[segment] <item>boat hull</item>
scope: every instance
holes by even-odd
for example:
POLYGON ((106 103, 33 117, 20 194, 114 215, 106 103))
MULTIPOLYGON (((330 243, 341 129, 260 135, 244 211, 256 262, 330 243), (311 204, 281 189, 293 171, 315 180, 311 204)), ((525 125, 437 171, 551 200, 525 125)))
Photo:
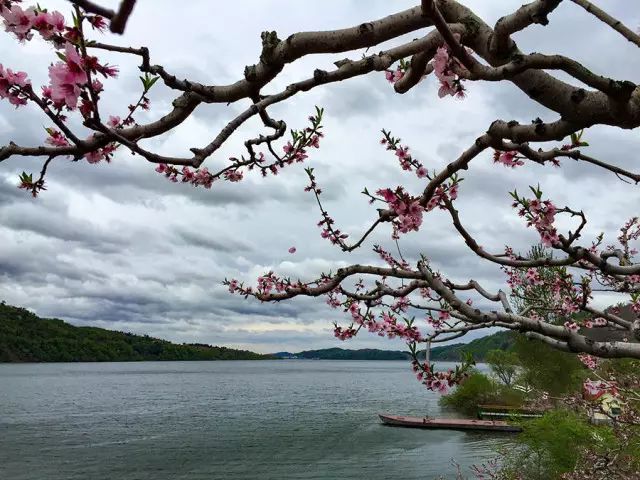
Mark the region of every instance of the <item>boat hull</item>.
POLYGON ((406 416, 378 414, 383 423, 387 425, 413 428, 436 429, 475 430, 497 431, 510 432, 518 432, 523 431, 521 427, 501 421, 466 419, 416 417, 406 416))

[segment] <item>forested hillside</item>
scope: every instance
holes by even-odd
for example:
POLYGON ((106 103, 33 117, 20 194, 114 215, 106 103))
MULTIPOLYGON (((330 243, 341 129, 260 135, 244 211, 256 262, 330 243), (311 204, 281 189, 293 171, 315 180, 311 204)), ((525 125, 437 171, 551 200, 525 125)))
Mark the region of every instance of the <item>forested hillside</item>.
POLYGON ((182 360, 229 360, 274 358, 248 351, 198 344, 175 344, 161 339, 92 327, 76 327, 58 319, 43 319, 25 309, 4 304, 0 305, 0 362, 81 362, 104 361, 182 360))

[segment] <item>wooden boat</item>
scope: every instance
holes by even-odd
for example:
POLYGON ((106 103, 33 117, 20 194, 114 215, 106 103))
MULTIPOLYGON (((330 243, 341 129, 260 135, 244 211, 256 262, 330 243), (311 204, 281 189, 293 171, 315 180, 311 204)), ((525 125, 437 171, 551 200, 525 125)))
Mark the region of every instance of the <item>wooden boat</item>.
POLYGON ((481 430, 511 432, 519 432, 523 429, 516 425, 512 425, 503 421, 466 419, 444 418, 415 417, 383 414, 378 414, 384 424, 388 425, 415 428, 440 429, 473 430, 481 430))

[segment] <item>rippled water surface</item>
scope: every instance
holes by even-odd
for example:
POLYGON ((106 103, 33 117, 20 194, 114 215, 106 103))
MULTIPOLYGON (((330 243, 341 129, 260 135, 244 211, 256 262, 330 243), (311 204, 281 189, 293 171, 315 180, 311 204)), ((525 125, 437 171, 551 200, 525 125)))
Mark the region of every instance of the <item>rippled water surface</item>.
POLYGON ((464 467, 493 457, 495 448, 509 440, 505 434, 418 430, 382 426, 377 417, 378 412, 420 415, 453 415, 438 408, 438 396, 423 389, 413 377, 407 362, 383 361, 261 361, 49 364, 0 364, 0 480, 52 480, 297 479, 432 479, 441 475, 453 479, 452 457, 464 467))

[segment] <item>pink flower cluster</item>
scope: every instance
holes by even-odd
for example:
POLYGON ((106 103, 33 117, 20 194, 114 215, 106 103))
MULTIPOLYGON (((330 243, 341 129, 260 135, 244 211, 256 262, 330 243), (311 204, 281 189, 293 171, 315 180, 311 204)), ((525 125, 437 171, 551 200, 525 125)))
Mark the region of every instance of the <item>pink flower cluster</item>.
POLYGON ((593 381, 588 379, 583 382, 583 389, 585 393, 592 397, 597 398, 606 393, 610 393, 615 396, 618 392, 616 385, 612 383, 599 380, 593 381))
POLYGON ((0 14, 3 18, 6 32, 15 34, 20 41, 30 40, 33 36, 32 29, 38 31, 45 40, 49 40, 55 35, 60 35, 64 33, 65 29, 65 23, 64 16, 59 12, 46 12, 30 7, 24 11, 19 5, 15 4, 8 8, 3 8, 0 4, 0 14))
POLYGON ((233 169, 225 172, 224 175, 225 179, 231 182, 238 182, 242 180, 243 178, 243 173, 241 170, 237 169, 233 169))
MULTIPOLYGON (((210 189, 215 178, 208 170, 206 167, 195 170, 190 169, 187 165, 180 170, 173 166, 161 163, 156 167, 155 171, 162 174, 172 182, 177 183, 178 181, 178 176, 182 176, 182 183, 190 183, 194 186, 203 186, 208 189, 210 189)), ((239 178, 242 178, 241 173, 239 178)))
POLYGON ((519 216, 527 216, 528 221, 526 226, 534 226, 541 237, 542 244, 546 246, 551 246, 555 243, 559 242, 557 231, 553 224, 555 220, 557 209, 553 203, 549 200, 542 201, 537 198, 527 202, 526 206, 519 211, 519 216))
POLYGON ((6 70, 1 63, 0 66, 0 99, 8 99, 11 104, 16 106, 16 108, 25 104, 26 104, 29 97, 25 88, 30 87, 30 83, 25 72, 15 72, 8 68, 6 70))
POLYGON ((464 68, 456 58, 452 56, 448 46, 444 46, 438 48, 433 60, 434 69, 434 73, 440 82, 440 87, 438 93, 440 98, 449 95, 461 98, 465 98, 465 89, 462 83, 462 79, 455 71, 460 71, 464 68))
POLYGON ((338 295, 339 293, 338 289, 336 289, 326 294, 327 295, 327 299, 326 303, 334 309, 339 307, 342 305, 342 301, 340 299, 338 295))
POLYGON ((344 341, 345 340, 352 338, 357 335, 357 330, 352 327, 343 328, 339 326, 335 325, 334 330, 334 336, 340 340, 344 341))
POLYGON ((445 372, 435 372, 431 366, 427 364, 420 364, 415 359, 412 363, 412 368, 416 375, 416 378, 424 384, 429 390, 436 391, 440 393, 446 393, 449 388, 457 384, 460 379, 456 378, 456 375, 454 371, 450 369, 445 372))
POLYGON ((434 318, 431 314, 427 315, 426 320, 429 325, 435 330, 441 330, 446 323, 451 317, 449 312, 444 310, 440 310, 438 314, 438 319, 434 318))
POLYGON ((240 288, 240 284, 238 280, 234 279, 232 279, 228 284, 228 288, 230 293, 234 293, 240 288))
POLYGON ((592 320, 588 320, 584 322, 584 327, 588 328, 601 327, 605 326, 609 323, 608 322, 605 318, 601 317, 598 317, 592 320))
POLYGON ((268 294, 274 290, 279 293, 284 292, 289 284, 283 280, 279 278, 272 272, 268 272, 268 273, 257 278, 257 292, 260 294, 268 294))
MULTIPOLYGON (((300 147, 296 148, 290 141, 285 145, 283 147, 283 151, 287 154, 288 162, 289 163, 297 162, 298 163, 302 162, 309 157, 308 156, 305 149, 300 147)), ((314 135, 310 140, 310 145, 316 148, 319 148, 319 135, 314 135)))
POLYGON ((569 330, 573 332, 577 332, 580 328, 580 327, 576 322, 572 321, 565 321, 564 323, 564 327, 569 330))
POLYGON ((446 184, 438 186, 433 196, 427 203, 426 207, 426 211, 430 211, 438 207, 445 209, 444 201, 448 199, 449 200, 456 200, 458 195, 458 181, 454 180, 450 184, 446 184))
POLYGON ((598 358, 587 354, 580 354, 578 355, 577 356, 578 360, 584 364, 587 368, 591 370, 595 370, 598 366, 599 360, 598 358))
POLYGON ((394 220, 394 238, 398 238, 398 232, 403 233, 407 233, 411 231, 418 231, 421 226, 424 208, 420 204, 418 197, 412 197, 406 193, 402 187, 397 187, 395 192, 389 188, 385 189, 379 189, 376 193, 381 196, 397 216, 394 220))
POLYGON ((423 212, 432 210, 437 207, 446 208, 445 204, 445 200, 456 200, 458 193, 458 180, 453 180, 450 185, 440 185, 427 203, 426 207, 422 207, 420 201, 420 197, 414 197, 409 195, 401 185, 394 190, 388 189, 379 189, 376 193, 387 203, 389 207, 396 215, 393 221, 393 230, 392 239, 398 239, 400 233, 408 233, 412 231, 418 231, 423 221, 423 212))
MULTIPOLYGON (((383 311, 378 321, 370 312, 364 315, 361 312, 360 305, 356 302, 352 302, 345 311, 349 313, 353 322, 361 327, 366 327, 368 331, 382 337, 392 338, 400 338, 410 342, 418 342, 423 340, 421 333, 412 323, 405 320, 404 323, 400 323, 395 315, 389 311, 383 311)), ((335 335, 339 338, 343 340, 351 337, 350 331, 354 328, 343 329, 337 326, 333 333, 339 332, 341 336, 335 335)), ((402 311, 408 304, 408 300, 406 299, 400 302, 402 306, 396 307, 396 311, 402 311)), ((329 302, 332 306, 338 306, 342 304, 331 295, 329 302)))
POLYGON ((405 323, 403 324, 399 323, 397 317, 390 312, 382 312, 379 321, 374 321, 373 319, 369 319, 365 322, 367 327, 370 332, 375 333, 379 336, 385 336, 390 339, 399 338, 406 340, 408 342, 418 342, 422 340, 422 336, 416 326, 405 323))
POLYGON ((392 137, 390 133, 384 130, 381 130, 384 136, 380 141, 380 145, 386 145, 386 149, 394 152, 399 161, 401 168, 406 171, 411 171, 414 169, 418 178, 428 178, 428 172, 421 162, 415 159, 409 152, 409 147, 400 144, 400 139, 392 137))
POLYGON ((387 264, 393 268, 409 269, 409 264, 404 260, 397 261, 391 254, 378 245, 374 245, 373 251, 379 255, 381 259, 387 263, 387 264))
POLYGON ((109 163, 113 154, 113 153, 117 148, 119 144, 111 143, 102 148, 86 153, 84 156, 88 163, 93 164, 99 163, 100 161, 104 160, 109 163))
POLYGON ((402 78, 403 78, 405 72, 403 70, 401 66, 397 66, 396 70, 386 70, 385 72, 385 76, 386 80, 393 84, 395 83, 402 78))
POLYGON ((502 151, 494 150, 494 163, 500 163, 508 167, 513 168, 524 165, 522 158, 525 158, 519 156, 517 151, 502 151))
POLYGON ((88 76, 83 66, 83 62, 75 47, 68 41, 65 45, 65 62, 59 62, 49 67, 50 87, 50 96, 55 106, 67 106, 70 110, 74 110, 77 106, 79 97, 82 91, 82 87, 88 82, 88 76))
POLYGON ((322 228, 321 237, 330 240, 334 244, 341 244, 349 235, 344 233, 339 229, 335 229, 331 226, 334 224, 334 220, 326 214, 324 214, 323 219, 318 222, 317 226, 322 228))
POLYGON ((59 131, 54 129, 48 128, 47 132, 49 136, 45 141, 45 143, 52 146, 61 147, 69 146, 70 144, 67 138, 59 131))
POLYGON ((540 274, 538 270, 534 268, 529 268, 526 273, 525 277, 527 281, 530 285, 542 285, 543 283, 540 274))

